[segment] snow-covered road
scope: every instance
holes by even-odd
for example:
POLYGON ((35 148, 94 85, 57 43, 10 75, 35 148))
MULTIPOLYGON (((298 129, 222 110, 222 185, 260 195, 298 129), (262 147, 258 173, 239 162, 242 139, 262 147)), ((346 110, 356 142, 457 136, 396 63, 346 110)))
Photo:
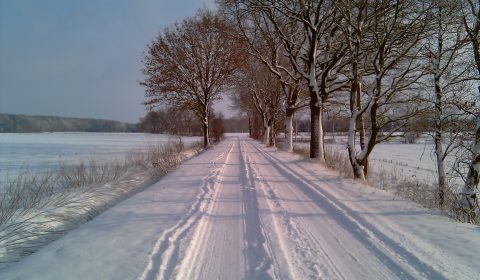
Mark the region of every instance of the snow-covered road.
POLYGON ((144 191, 124 201, 16 264, 0 272, 0 279, 242 279, 480 279, 480 231, 478 227, 456 223, 434 211, 428 210, 389 194, 340 177, 334 172, 294 155, 268 148, 246 137, 230 136, 220 144, 183 164, 178 169, 144 191))

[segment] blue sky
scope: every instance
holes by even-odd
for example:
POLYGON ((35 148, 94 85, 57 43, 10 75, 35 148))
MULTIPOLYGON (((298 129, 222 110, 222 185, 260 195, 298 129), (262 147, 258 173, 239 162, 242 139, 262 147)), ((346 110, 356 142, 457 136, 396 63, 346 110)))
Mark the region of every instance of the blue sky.
POLYGON ((144 90, 137 82, 142 79, 141 68, 142 53, 146 50, 146 45, 151 42, 162 28, 193 14, 201 7, 214 7, 214 0, 41 0, 0 0, 0 113, 52 115, 101 118, 135 122, 146 113, 141 103, 144 99, 144 90))

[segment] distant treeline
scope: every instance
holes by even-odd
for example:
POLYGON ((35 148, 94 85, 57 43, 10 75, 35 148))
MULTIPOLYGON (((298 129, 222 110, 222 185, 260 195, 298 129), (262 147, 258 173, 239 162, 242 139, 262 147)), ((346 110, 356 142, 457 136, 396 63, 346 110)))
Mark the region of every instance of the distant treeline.
POLYGON ((0 113, 0 133, 43 132, 138 132, 138 124, 125 123, 116 121, 85 118, 71 118, 51 116, 33 116, 10 114, 4 114, 0 113))
MULTIPOLYGON (((158 133, 178 135, 202 135, 202 125, 193 111, 184 108, 174 107, 163 107, 148 112, 145 117, 140 119, 138 126, 141 132, 150 133, 158 133)), ((229 133, 234 132, 249 132, 249 123, 248 118, 242 117, 224 118, 221 113, 217 114, 211 109, 209 120, 209 124, 210 136, 216 134, 220 131, 229 133)))

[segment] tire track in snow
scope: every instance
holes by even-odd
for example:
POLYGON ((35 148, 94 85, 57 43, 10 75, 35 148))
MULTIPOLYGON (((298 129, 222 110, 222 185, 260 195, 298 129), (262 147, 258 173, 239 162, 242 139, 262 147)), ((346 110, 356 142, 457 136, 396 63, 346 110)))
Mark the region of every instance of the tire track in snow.
MULTIPOLYGON (((206 249, 205 245, 208 233, 211 229, 212 224, 206 221, 204 222, 200 221, 194 230, 192 240, 188 246, 186 253, 183 259, 178 272, 175 278, 180 279, 192 279, 198 271, 194 271, 199 267, 194 266, 195 260, 199 256, 205 256, 206 249)), ((209 198, 210 203, 203 208, 202 212, 208 215, 212 214, 216 205, 215 204, 219 191, 219 187, 217 186, 215 191, 209 198)), ((230 146, 230 149, 225 161, 223 164, 222 171, 224 171, 234 146, 233 142, 230 146)), ((213 167, 217 166, 216 159, 211 165, 213 167)), ((217 179, 217 185, 222 180, 222 176, 217 179)), ((209 262, 210 260, 204 257, 204 261, 209 262)), ((203 215, 198 219, 200 220, 201 218, 206 219, 203 215)), ((217 159, 222 157, 221 154, 217 159)))
POLYGON ((142 275, 139 279, 143 280, 164 279, 169 279, 175 267, 178 257, 180 241, 199 220, 202 216, 206 208, 208 208, 212 197, 215 193, 215 186, 221 178, 227 160, 233 148, 233 144, 230 144, 228 148, 217 156, 208 166, 212 169, 208 175, 203 178, 200 192, 189 210, 179 221, 176 225, 171 228, 164 231, 155 244, 146 267, 142 275), (217 162, 224 158, 227 159, 219 167, 217 162))
POLYGON ((261 188, 265 195, 269 209, 274 213, 279 213, 281 217, 281 221, 275 216, 273 217, 275 234, 279 236, 281 250, 288 262, 289 268, 289 272, 292 278, 299 279, 306 277, 313 279, 317 279, 327 271, 334 274, 326 277, 330 278, 334 277, 337 279, 346 279, 330 257, 322 248, 315 249, 306 237, 305 229, 301 228, 291 217, 288 211, 284 206, 274 189, 255 167, 247 155, 247 164, 249 165, 255 179, 259 181, 261 188), (287 242, 294 245, 293 256, 290 256, 287 242), (286 234, 287 240, 283 237, 282 231, 286 234), (323 260, 325 263, 319 263, 318 260, 323 260), (298 268, 302 275, 298 275, 298 268))
POLYGON ((240 150, 238 144, 231 141, 232 151, 225 163, 226 167, 224 171, 224 175, 219 181, 215 195, 211 198, 212 202, 205 211, 205 215, 201 219, 198 224, 192 232, 191 241, 185 250, 185 254, 183 260, 177 268, 175 278, 180 279, 240 279, 245 274, 244 267, 246 263, 244 243, 244 212, 242 200, 242 191, 240 183, 240 150))
POLYGON ((387 267, 398 276, 404 279, 415 279, 419 276, 436 279, 444 279, 446 278, 414 255, 405 248, 384 234, 360 217, 330 194, 318 187, 312 180, 301 174, 282 162, 277 158, 264 151, 256 145, 254 145, 257 151, 264 155, 271 164, 276 169, 289 180, 297 186, 303 193, 309 197, 320 207, 329 213, 338 223, 342 227, 360 242, 387 267), (417 275, 412 275, 413 271, 417 275))
POLYGON ((246 151, 244 143, 239 141, 239 149, 240 169, 244 171, 240 173, 241 175, 242 194, 244 217, 245 254, 246 260, 245 279, 268 279, 279 278, 272 265, 272 260, 273 252, 266 237, 265 231, 260 218, 255 183, 255 179, 253 176, 251 167, 248 163, 246 151))

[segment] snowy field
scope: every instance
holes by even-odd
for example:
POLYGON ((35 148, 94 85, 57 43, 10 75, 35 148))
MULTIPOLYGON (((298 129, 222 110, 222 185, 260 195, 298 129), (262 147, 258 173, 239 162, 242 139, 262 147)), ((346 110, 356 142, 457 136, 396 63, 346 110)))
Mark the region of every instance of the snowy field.
MULTIPOLYGON (((407 144, 383 143, 375 146, 375 147, 371 155, 370 162, 372 168, 380 172, 384 170, 388 172, 393 173, 397 176, 414 179, 415 178, 428 182, 434 182, 436 179, 436 170, 435 161, 432 144, 407 144)), ((347 151, 346 145, 335 144, 330 147, 343 152, 347 155, 347 151)))
MULTIPOLYGON (((437 179, 436 176, 436 164, 433 144, 429 143, 428 139, 421 139, 421 143, 407 144, 395 142, 387 142, 376 145, 370 157, 370 168, 377 173, 385 172, 398 178, 417 180, 427 183, 435 183, 437 179)), ((347 150, 346 137, 337 136, 333 138, 330 136, 326 138, 326 149, 332 149, 338 151, 347 157, 347 150)), ((294 146, 301 148, 309 148, 309 142, 294 142, 294 146)), ((447 157, 447 168, 453 161, 453 157, 447 157)), ((458 187, 462 185, 462 180, 458 177, 455 181, 458 187)))
POLYGON ((143 191, 116 205, 102 214, 4 270, 0 270, 0 279, 224 279, 480 279, 480 232, 477 226, 457 223, 434 210, 429 210, 391 194, 339 176, 334 172, 300 156, 264 146, 246 137, 230 136, 218 145, 185 162, 177 169, 143 191))
MULTIPOLYGON (((5 177, 13 178, 21 172, 36 173, 55 168, 60 164, 74 164, 81 161, 86 162, 93 160, 99 163, 111 162, 111 161, 124 159, 128 153, 148 150, 149 148, 156 147, 169 141, 179 142, 178 136, 153 134, 131 133, 0 133, 0 186, 5 177)), ((202 137, 182 137, 182 141, 186 144, 200 141, 202 137)))

